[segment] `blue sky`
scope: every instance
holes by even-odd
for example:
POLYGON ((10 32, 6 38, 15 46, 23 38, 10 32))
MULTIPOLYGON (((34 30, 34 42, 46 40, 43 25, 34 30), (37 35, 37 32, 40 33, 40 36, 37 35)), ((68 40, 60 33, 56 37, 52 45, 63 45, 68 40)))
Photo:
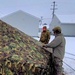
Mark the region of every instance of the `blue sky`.
POLYGON ((52 14, 52 9, 51 11, 52 6, 50 5, 53 5, 53 1, 55 1, 57 6, 56 5, 57 10, 54 12, 57 14, 62 14, 60 15, 66 14, 64 15, 69 14, 75 14, 75 0, 0 0, 0 17, 2 17, 13 12, 14 12, 18 10, 22 10, 35 16, 41 18, 39 17, 43 16, 43 18, 51 18, 52 14))

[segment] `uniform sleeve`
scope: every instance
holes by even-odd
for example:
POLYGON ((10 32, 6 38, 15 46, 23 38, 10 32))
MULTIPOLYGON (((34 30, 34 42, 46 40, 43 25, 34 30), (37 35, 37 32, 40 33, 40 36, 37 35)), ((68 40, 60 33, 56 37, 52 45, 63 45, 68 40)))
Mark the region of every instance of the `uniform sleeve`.
POLYGON ((57 36, 59 37, 57 37, 52 41, 50 42, 52 43, 46 44, 46 47, 54 48, 61 44, 62 40, 61 42, 61 37, 57 36))
POLYGON ((50 39, 50 32, 48 32, 48 39, 50 39))
POLYGON ((49 42, 50 38, 50 32, 48 30, 47 37, 47 42, 49 42))

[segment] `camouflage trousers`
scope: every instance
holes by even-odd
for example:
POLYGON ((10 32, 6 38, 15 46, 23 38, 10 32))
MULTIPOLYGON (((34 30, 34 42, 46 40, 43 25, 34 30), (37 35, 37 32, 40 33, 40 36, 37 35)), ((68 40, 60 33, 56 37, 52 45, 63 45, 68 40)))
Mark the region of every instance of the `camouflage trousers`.
POLYGON ((62 75, 62 64, 63 66, 62 60, 56 57, 53 57, 53 72, 54 74, 52 75, 62 75))

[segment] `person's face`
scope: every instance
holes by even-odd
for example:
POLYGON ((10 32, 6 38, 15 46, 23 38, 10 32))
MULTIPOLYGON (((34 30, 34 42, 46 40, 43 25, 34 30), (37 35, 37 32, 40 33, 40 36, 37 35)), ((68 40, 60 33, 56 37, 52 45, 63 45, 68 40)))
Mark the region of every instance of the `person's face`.
POLYGON ((45 28, 43 28, 43 32, 46 32, 47 29, 45 28))
POLYGON ((55 31, 53 31, 53 35, 56 36, 57 35, 55 31))

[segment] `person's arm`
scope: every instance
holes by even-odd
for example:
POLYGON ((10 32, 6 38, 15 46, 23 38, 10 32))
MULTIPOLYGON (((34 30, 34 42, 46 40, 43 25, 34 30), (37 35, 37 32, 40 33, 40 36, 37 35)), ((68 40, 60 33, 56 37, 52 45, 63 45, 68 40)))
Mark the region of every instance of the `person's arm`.
POLYGON ((50 32, 48 32, 48 43, 50 39, 50 32))
POLYGON ((61 37, 57 36, 59 37, 57 37, 52 41, 51 42, 51 43, 44 45, 42 46, 45 47, 50 48, 54 48, 58 46, 59 44, 60 46, 61 41, 61 37))

